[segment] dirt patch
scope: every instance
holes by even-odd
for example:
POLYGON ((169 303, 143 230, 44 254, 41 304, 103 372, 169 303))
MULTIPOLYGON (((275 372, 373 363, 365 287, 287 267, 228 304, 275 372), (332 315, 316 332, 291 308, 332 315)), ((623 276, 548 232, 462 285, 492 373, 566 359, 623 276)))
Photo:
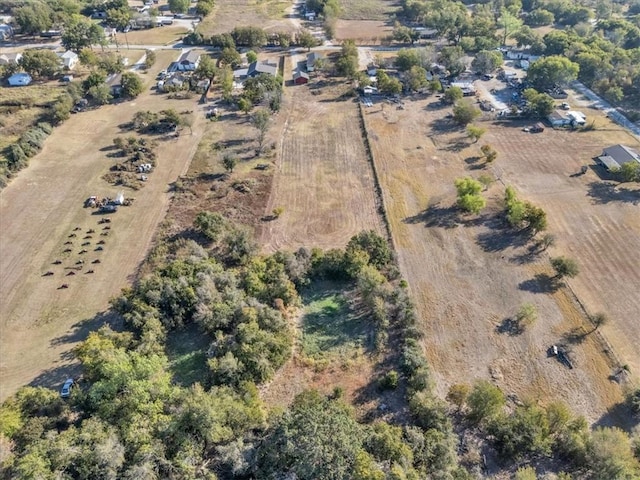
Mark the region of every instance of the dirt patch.
MULTIPOLYGON (((0 247, 3 253, 0 263, 0 304, 2 361, 0 365, 1 399, 5 398, 22 385, 30 383, 57 387, 73 370, 75 363, 70 349, 106 320, 97 314, 107 310, 109 299, 130 283, 137 267, 144 258, 156 228, 164 216, 169 198, 169 185, 185 172, 205 127, 204 113, 195 115, 193 133, 163 143, 159 149, 157 166, 143 189, 132 194, 129 190, 125 195, 135 197, 134 205, 119 209, 108 224, 98 222, 104 217, 92 214, 93 210, 82 208, 84 200, 91 195, 115 197, 118 190, 101 179, 112 163, 101 149, 108 147, 119 132, 118 125, 139 110, 182 109, 187 105, 198 112, 195 102, 170 100, 147 92, 134 100, 75 115, 54 131, 42 150, 0 195, 0 247)), ((159 64, 147 74, 151 78, 163 66, 159 64)))
POLYGON ((335 39, 339 41, 348 39, 352 39, 358 44, 378 44, 382 42, 384 38, 392 34, 393 24, 388 21, 374 20, 376 21, 366 20, 343 20, 341 19, 336 22, 335 35, 335 39))
MULTIPOLYGON (((600 215, 587 196, 589 179, 570 177, 604 145, 597 135, 549 131, 542 136, 527 134, 516 128, 485 123, 489 131, 479 144, 490 142, 499 152, 495 166, 485 172, 477 161, 464 162, 478 156, 479 145, 470 145, 463 131, 457 130, 445 119, 446 110, 429 108, 434 98, 405 102, 404 111, 387 104, 375 104, 365 116, 402 270, 410 284, 425 330, 425 349, 434 369, 439 393, 444 395, 450 385, 489 377, 510 394, 545 401, 556 399, 563 400, 592 421, 598 420, 612 405, 621 400, 621 388, 608 378, 617 369, 594 336, 587 336, 582 343, 570 345, 576 368, 571 370, 546 353, 549 346, 559 343, 569 330, 589 327, 579 306, 561 290, 554 293, 546 288, 544 279, 552 275, 546 255, 531 255, 527 241, 504 230, 500 215, 503 186, 495 183, 485 194, 490 206, 479 218, 461 218, 455 208, 454 179, 462 176, 489 173, 516 187, 521 196, 542 206, 549 213, 550 231, 560 239, 551 253, 574 256, 586 270, 572 284, 581 299, 579 283, 591 279, 587 250, 595 218, 600 215), (533 303, 538 311, 538 321, 519 336, 500 333, 500 325, 513 316, 523 303, 533 303), (570 135, 580 135, 581 152, 576 152, 570 135), (568 220, 571 214, 582 216, 581 220, 568 220)), ((617 253, 602 257, 601 262, 621 255, 619 277, 606 277, 610 284, 585 287, 591 293, 610 291, 612 281, 637 285, 637 260, 626 247, 617 250, 615 241, 606 248, 617 253), (630 272, 624 262, 636 266, 635 272, 630 272)), ((605 219, 610 214, 619 219, 620 235, 628 240, 624 227, 637 237, 637 222, 629 218, 632 205, 617 203, 608 207, 619 212, 603 212, 600 225, 614 223, 605 219)), ((610 328, 620 324, 632 329, 637 327, 617 315, 610 328)), ((636 297, 629 295, 622 306, 637 310, 636 297)), ((626 288, 617 282, 615 288, 626 288)), ((614 316, 613 306, 607 312, 614 316)))
POLYGON ((345 91, 344 85, 331 86, 326 80, 313 79, 309 87, 305 86, 286 88, 286 94, 289 99, 286 124, 280 147, 280 157, 277 161, 273 192, 269 200, 267 212, 277 207, 284 207, 284 213, 276 220, 263 225, 261 242, 269 252, 284 248, 295 249, 302 246, 323 248, 344 247, 351 236, 362 230, 371 229, 384 232, 377 209, 372 169, 368 162, 359 124, 357 105, 352 98, 342 98, 345 91))

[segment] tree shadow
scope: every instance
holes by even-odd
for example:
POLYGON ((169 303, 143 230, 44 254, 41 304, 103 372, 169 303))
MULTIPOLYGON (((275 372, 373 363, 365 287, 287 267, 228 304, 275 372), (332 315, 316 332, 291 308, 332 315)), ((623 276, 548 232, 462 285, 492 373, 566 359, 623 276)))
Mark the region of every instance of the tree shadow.
POLYGON ((530 232, 524 231, 517 231, 504 227, 504 223, 501 219, 495 220, 490 223, 491 230, 478 235, 477 240, 478 245, 486 252, 500 252, 510 247, 513 248, 523 247, 531 240, 532 236, 530 232))
POLYGON ((632 432, 636 426, 640 425, 640 417, 634 415, 629 405, 625 402, 621 402, 610 407, 605 414, 604 414, 595 422, 594 426, 605 427, 611 427, 615 426, 624 430, 628 433, 632 432))
POLYGON ((430 206, 425 210, 413 216, 405 218, 403 222, 407 224, 413 224, 424 223, 425 227, 438 227, 448 229, 455 228, 462 224, 459 218, 459 210, 455 205, 446 207, 437 204, 430 206))
POLYGON ((447 133, 457 131, 460 127, 449 118, 444 117, 434 120, 430 125, 433 132, 440 133, 447 133))
POLYGON ((583 327, 575 327, 569 331, 564 333, 561 338, 564 343, 571 345, 579 345, 583 343, 591 332, 587 332, 583 327))
POLYGON ((70 347, 60 353, 59 360, 65 364, 48 369, 41 373, 28 384, 34 386, 40 386, 54 389, 58 389, 66 379, 71 378, 77 379, 82 373, 82 369, 79 363, 74 361, 75 357, 72 347, 86 339, 90 333, 97 330, 104 325, 107 325, 114 330, 118 331, 122 330, 122 318, 116 313, 110 310, 99 313, 93 317, 79 322, 75 324, 64 334, 51 340, 50 345, 55 347, 66 346, 70 347))
POLYGON ((553 293, 559 288, 560 284, 555 278, 544 273, 540 273, 535 275, 533 279, 526 280, 517 285, 520 290, 536 293, 553 293))
POLYGON ((622 187, 618 184, 605 181, 593 181, 588 186, 587 196, 591 197, 594 204, 598 204, 600 205, 615 202, 630 203, 634 205, 640 205, 640 189, 631 189, 622 187))

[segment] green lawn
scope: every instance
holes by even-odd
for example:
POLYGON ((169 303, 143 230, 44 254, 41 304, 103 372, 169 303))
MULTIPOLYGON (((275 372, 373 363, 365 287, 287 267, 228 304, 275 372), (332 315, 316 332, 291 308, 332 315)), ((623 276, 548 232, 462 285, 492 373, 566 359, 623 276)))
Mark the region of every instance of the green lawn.
POLYGON ((330 284, 317 284, 303 294, 305 306, 302 322, 302 350, 305 355, 313 359, 324 359, 335 356, 351 356, 359 350, 368 346, 371 330, 366 317, 349 303, 344 293, 346 285, 330 284))
POLYGON ((202 333, 197 326, 192 325, 180 331, 169 332, 167 340, 166 350, 169 361, 169 369, 173 376, 175 382, 184 386, 188 386, 198 382, 205 385, 209 369, 206 362, 206 353, 210 341, 207 335, 202 333))

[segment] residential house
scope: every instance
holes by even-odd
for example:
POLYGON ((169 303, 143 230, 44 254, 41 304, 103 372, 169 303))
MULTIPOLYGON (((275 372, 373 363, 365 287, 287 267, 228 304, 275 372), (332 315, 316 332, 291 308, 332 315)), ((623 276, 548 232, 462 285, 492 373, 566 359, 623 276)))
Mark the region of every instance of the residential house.
POLYGON ((571 119, 566 112, 560 110, 556 110, 547 116, 548 121, 552 127, 563 127, 571 125, 571 119))
POLYGON ((183 52, 180 56, 177 61, 173 62, 168 69, 169 72, 178 72, 195 71, 200 63, 201 54, 195 50, 191 49, 183 52))
POLYGON ((293 81, 295 85, 299 85, 306 84, 309 82, 309 77, 308 73, 298 70, 293 74, 293 81))
POLYGON ((74 69, 79 60, 78 55, 72 51, 68 50, 65 52, 61 52, 57 54, 61 61, 62 65, 65 70, 70 70, 74 69))
POLYGON ((598 157, 598 161, 609 170, 616 170, 622 167, 625 163, 636 162, 640 163, 640 153, 633 149, 624 145, 618 144, 604 149, 602 155, 598 157))
POLYGON ((269 74, 267 75, 277 76, 278 67, 276 63, 270 63, 267 61, 259 62, 257 61, 250 64, 247 70, 247 77, 253 78, 261 74, 269 74))
POLYGON ((473 96, 477 93, 475 87, 472 82, 452 82, 449 87, 458 87, 461 89, 464 96, 473 96))
POLYGON ((33 78, 27 73, 23 72, 20 72, 13 75, 8 78, 8 82, 10 86, 26 86, 30 84, 33 78))
POLYGON ((17 65, 22 57, 22 53, 5 53, 0 55, 0 65, 17 65))
POLYGON ((121 95, 123 87, 122 84, 122 73, 115 73, 106 78, 105 83, 110 87, 110 92, 112 96, 117 97, 121 95))
POLYGON ((307 72, 313 72, 315 69, 316 62, 322 58, 324 57, 319 53, 317 52, 311 52, 307 54, 306 67, 307 72))
POLYGON ((377 74, 377 69, 378 67, 374 64, 369 64, 366 69, 366 72, 369 77, 375 77, 377 74))

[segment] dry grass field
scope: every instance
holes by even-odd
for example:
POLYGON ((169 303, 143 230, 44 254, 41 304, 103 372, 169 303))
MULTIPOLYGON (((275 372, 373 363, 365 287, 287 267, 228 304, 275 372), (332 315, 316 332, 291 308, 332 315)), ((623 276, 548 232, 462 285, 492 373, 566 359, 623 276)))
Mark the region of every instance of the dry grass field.
POLYGON ((547 253, 532 255, 521 238, 504 230, 500 205, 505 183, 514 185, 522 197, 542 206, 549 215, 549 229, 559 240, 550 253, 571 256, 581 264, 582 274, 569 283, 591 312, 605 311, 613 320, 602 331, 627 362, 634 367, 638 357, 637 326, 638 297, 631 292, 638 283, 638 234, 637 195, 604 186, 592 170, 583 176, 572 176, 608 143, 630 139, 623 131, 609 123, 609 132, 574 133, 549 130, 538 136, 521 132, 521 126, 486 125, 489 131, 479 143, 490 142, 499 151, 494 167, 486 169, 474 157, 479 156, 479 145, 469 145, 463 131, 452 129, 445 117, 446 109, 428 107, 432 99, 405 102, 405 110, 396 110, 395 106, 378 104, 368 110, 366 120, 402 270, 408 280, 425 328, 425 349, 432 364, 440 393, 444 395, 450 385, 490 377, 508 393, 544 401, 562 399, 591 421, 614 422, 621 419, 602 417, 611 406, 621 401, 621 388, 608 377, 617 371, 615 363, 604 353, 597 334, 583 334, 592 330, 568 289, 551 290, 543 279, 552 274, 547 253), (484 172, 501 178, 485 193, 490 205, 479 217, 461 218, 455 207, 454 179, 469 175, 477 177, 484 172), (538 309, 538 321, 521 335, 510 334, 500 327, 527 301, 538 309), (576 368, 570 369, 546 353, 550 345, 566 343, 576 368))
POLYGON ((370 20, 387 21, 390 17, 398 8, 398 3, 394 0, 339 0, 341 10, 340 17, 345 20, 370 20))
POLYGON ((287 11, 291 8, 292 4, 289 0, 220 0, 216 2, 214 10, 197 26, 197 31, 205 36, 228 32, 239 26, 259 26, 267 31, 275 32, 280 31, 296 32, 299 28, 299 24, 296 20, 286 18, 287 11))
MULTIPOLYGON (((273 191, 267 207, 267 213, 277 207, 284 207, 284 212, 280 218, 264 225, 261 243, 270 251, 283 248, 295 249, 301 246, 327 248, 344 246, 352 235, 364 229, 383 230, 377 210, 372 170, 367 160, 358 118, 357 106, 352 99, 338 99, 342 92, 340 88, 325 88, 317 90, 319 94, 314 96, 308 86, 286 87, 286 95, 289 99, 285 128, 280 147, 280 156, 277 160, 273 191)), ((315 88, 313 79, 310 88, 315 88)))
MULTIPOLYGON (((184 174, 204 129, 204 115, 198 111, 195 100, 169 100, 165 97, 146 92, 134 100, 75 115, 55 130, 43 149, 0 195, 0 299, 1 336, 0 399, 4 399, 22 385, 31 383, 57 387, 73 370, 72 347, 105 320, 99 313, 106 311, 109 299, 130 283, 146 253, 157 226, 164 216, 169 197, 170 185, 180 175, 184 174), (126 191, 124 195, 136 198, 134 204, 113 214, 109 231, 97 222, 102 218, 81 206, 89 195, 114 196, 119 190, 100 179, 113 162, 101 148, 109 146, 120 132, 118 125, 128 120, 137 110, 159 110, 167 108, 196 111, 192 135, 186 132, 179 138, 160 142, 156 168, 143 188, 137 192, 126 191), (86 262, 81 270, 76 270, 79 260, 86 262), (103 250, 97 249, 101 240, 103 250)), ((160 61, 148 74, 150 80, 164 66, 160 61)))
POLYGON ((181 40, 184 35, 188 32, 187 28, 176 26, 165 26, 150 29, 136 30, 131 30, 126 35, 126 39, 124 33, 117 33, 117 41, 120 46, 126 48, 127 43, 132 46, 139 45, 166 45, 181 40))
POLYGON ((336 21, 335 36, 335 40, 340 41, 348 39, 352 39, 358 44, 371 44, 380 43, 382 39, 392 34, 393 27, 392 23, 388 21, 372 20, 345 20, 341 19, 336 21))
POLYGON ((48 109, 48 105, 59 97, 64 92, 64 88, 59 82, 48 82, 40 84, 33 84, 25 87, 15 88, 0 88, 0 151, 17 140, 18 137, 36 123, 48 109))

